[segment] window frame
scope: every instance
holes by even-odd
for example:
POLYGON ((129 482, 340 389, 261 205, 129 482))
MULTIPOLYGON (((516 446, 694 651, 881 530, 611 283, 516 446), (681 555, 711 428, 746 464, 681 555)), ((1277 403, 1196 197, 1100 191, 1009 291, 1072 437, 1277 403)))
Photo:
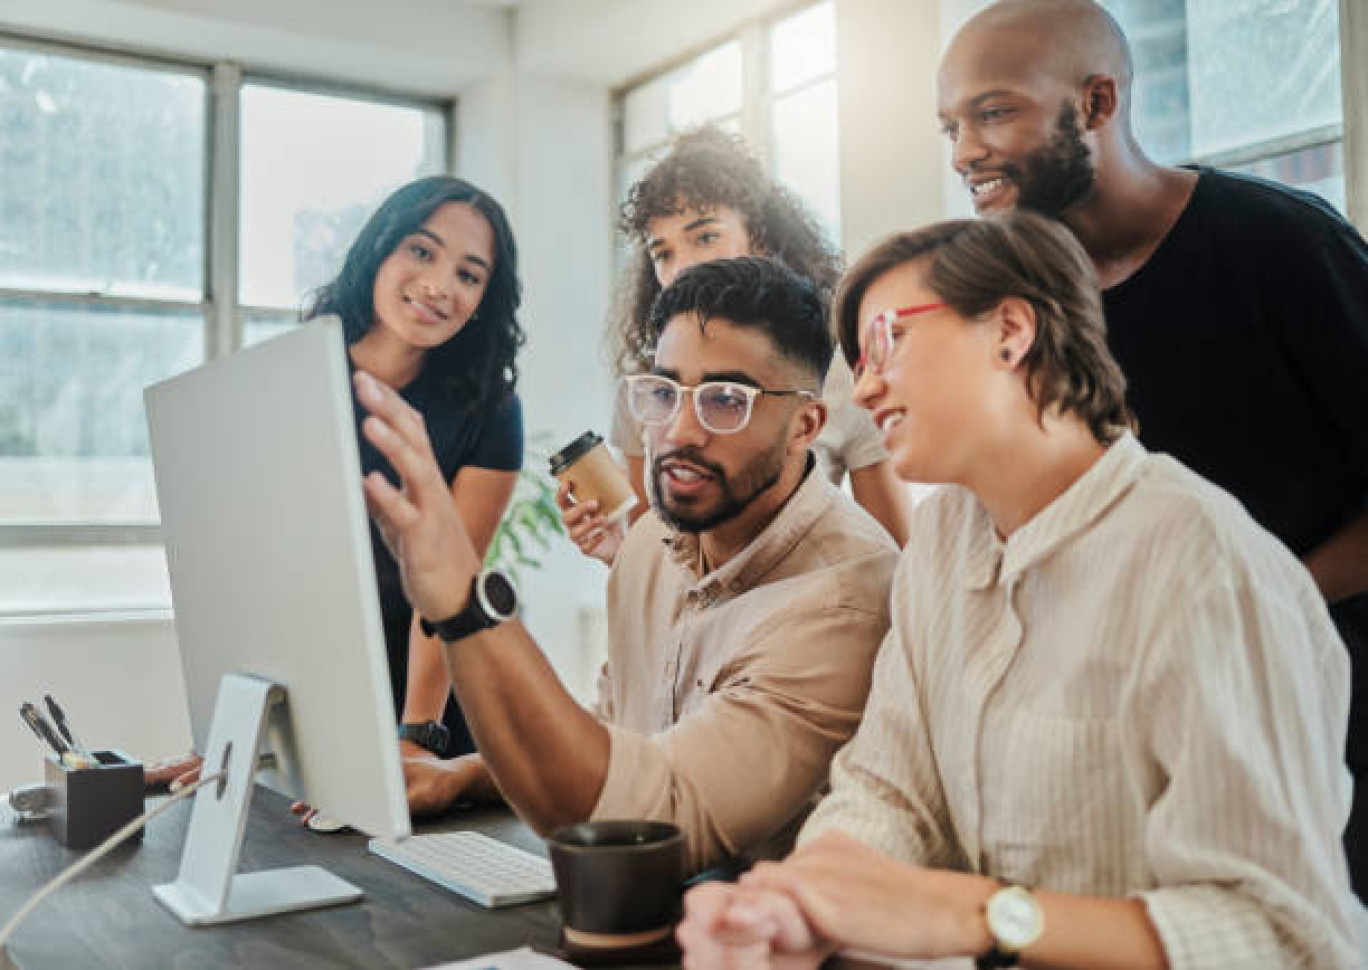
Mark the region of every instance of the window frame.
POLYGON ((1345 125, 1341 123, 1333 123, 1266 140, 1252 142, 1217 152, 1193 155, 1184 163, 1224 168, 1249 165, 1274 159, 1297 152, 1332 145, 1343 142, 1345 125))
MULTIPOLYGON (((334 80, 279 72, 251 70, 238 68, 233 86, 231 109, 234 115, 232 123, 236 134, 231 160, 234 188, 240 184, 237 171, 240 160, 240 94, 244 85, 266 86, 302 93, 366 101, 372 103, 406 108, 440 112, 447 128, 443 146, 442 171, 449 174, 454 172, 456 116, 454 99, 425 99, 388 89, 367 87, 334 80)), ((239 238, 232 238, 233 268, 232 292, 234 296, 235 317, 232 323, 231 338, 234 349, 242 346, 248 317, 258 321, 268 320, 284 324, 298 322, 298 310, 238 303, 239 283, 237 264, 239 238)), ((239 212, 240 199, 234 194, 234 213, 239 212)), ((233 225, 238 228, 236 216, 233 225)))
POLYGON ((1368 8, 1356 0, 1340 0, 1339 9, 1340 64, 1343 119, 1342 141, 1348 218, 1362 230, 1368 229, 1368 8))
MULTIPOLYGON (((307 74, 295 74, 223 60, 204 60, 127 47, 86 43, 78 39, 48 37, 0 28, 0 48, 194 77, 204 81, 204 159, 202 217, 204 256, 201 300, 180 300, 63 290, 0 287, 0 301, 24 300, 51 306, 95 306, 109 308, 193 311, 201 314, 205 362, 221 357, 241 347, 246 319, 272 317, 297 321, 299 311, 239 305, 238 266, 241 137, 240 98, 243 84, 258 84, 437 112, 444 123, 442 169, 450 174, 457 151, 458 100, 307 74)), ((138 520, 60 521, 0 519, 0 550, 42 547, 143 547, 163 544, 160 522, 138 520)), ((37 602, 30 609, 0 609, 0 617, 40 615, 47 611, 37 602)), ((89 613, 121 612, 125 608, 91 606, 89 613)))
POLYGON ((1368 9, 1353 0, 1338 0, 1337 28, 1340 51, 1340 77, 1342 96, 1342 122, 1317 126, 1273 138, 1253 141, 1215 152, 1189 153, 1186 157, 1166 164, 1231 168, 1248 166, 1308 150, 1340 144, 1346 195, 1346 218, 1361 229, 1368 225, 1368 63, 1368 9))

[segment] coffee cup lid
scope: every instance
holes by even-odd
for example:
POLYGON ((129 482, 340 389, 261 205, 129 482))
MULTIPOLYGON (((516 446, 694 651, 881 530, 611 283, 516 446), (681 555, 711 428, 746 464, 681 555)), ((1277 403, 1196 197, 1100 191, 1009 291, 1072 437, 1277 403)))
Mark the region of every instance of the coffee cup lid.
POLYGON ((550 470, 552 475, 558 475, 590 450, 602 442, 602 437, 592 430, 588 430, 550 457, 550 470))

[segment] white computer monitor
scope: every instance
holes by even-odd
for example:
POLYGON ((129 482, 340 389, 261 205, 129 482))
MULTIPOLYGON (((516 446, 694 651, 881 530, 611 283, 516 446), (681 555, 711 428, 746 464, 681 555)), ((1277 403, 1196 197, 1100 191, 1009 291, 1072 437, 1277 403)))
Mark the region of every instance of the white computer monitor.
POLYGON ((206 774, 227 766, 227 784, 198 791, 178 881, 156 889, 159 898, 190 924, 225 922, 359 898, 359 890, 314 867, 241 875, 235 869, 254 779, 327 810, 328 814, 380 838, 409 835, 409 817, 395 735, 396 719, 387 667, 341 323, 331 319, 315 322, 145 389, 145 401, 178 638, 196 749, 204 754, 206 774), (275 769, 257 772, 258 744, 273 755, 275 769))

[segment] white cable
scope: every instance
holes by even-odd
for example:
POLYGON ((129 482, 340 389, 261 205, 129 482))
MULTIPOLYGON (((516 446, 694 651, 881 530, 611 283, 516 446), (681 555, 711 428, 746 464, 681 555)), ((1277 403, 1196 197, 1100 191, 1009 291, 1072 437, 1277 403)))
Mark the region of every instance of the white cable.
POLYGON ((70 865, 30 898, 6 924, 0 931, 0 955, 4 952, 3 948, 25 917, 30 913, 47 897, 98 861, 150 821, 207 784, 218 781, 226 776, 226 772, 221 771, 190 784, 179 790, 166 801, 126 824, 83 857, 70 865))

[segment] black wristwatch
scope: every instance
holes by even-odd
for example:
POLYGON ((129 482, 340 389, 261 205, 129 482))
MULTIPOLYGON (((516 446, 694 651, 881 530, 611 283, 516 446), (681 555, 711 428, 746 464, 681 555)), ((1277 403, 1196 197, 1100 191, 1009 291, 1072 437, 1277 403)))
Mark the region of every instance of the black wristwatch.
POLYGON ((434 720, 422 723, 401 723, 398 727, 398 739, 414 743, 439 756, 444 755, 449 741, 449 730, 441 723, 434 720))
POLYGON ((451 643, 511 619, 517 611, 517 592, 510 579, 498 570, 486 569, 476 575, 465 607, 455 615, 447 619, 435 622, 420 618, 420 625, 424 634, 429 636, 438 635, 444 642, 451 643))

